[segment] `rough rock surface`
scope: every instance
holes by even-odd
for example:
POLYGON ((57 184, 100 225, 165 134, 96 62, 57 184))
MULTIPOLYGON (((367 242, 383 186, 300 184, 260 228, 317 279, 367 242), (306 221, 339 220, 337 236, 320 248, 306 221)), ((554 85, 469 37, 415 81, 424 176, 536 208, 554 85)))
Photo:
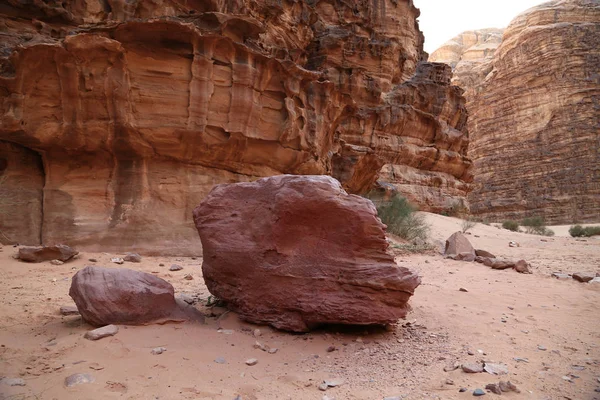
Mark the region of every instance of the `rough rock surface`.
POLYGON ((67 245, 60 245, 48 246, 24 247, 19 248, 18 258, 23 261, 36 263, 53 260, 58 260, 62 262, 68 261, 79 253, 67 245))
POLYGON ((9 206, 21 224, 6 224, 1 212, 2 242, 31 244, 67 242, 89 251, 131 251, 143 254, 197 255, 201 249, 188 215, 216 184, 247 181, 278 174, 329 174, 341 180, 348 192, 367 192, 377 182, 388 183, 427 210, 440 211, 465 198, 472 176, 466 152, 468 143, 465 102, 459 89, 450 85, 450 70, 444 65, 423 63, 423 37, 416 22, 419 12, 410 0, 290 2, 259 0, 215 1, 105 1, 20 2, 11 0, 0 8, 2 35, 0 49, 0 177, 9 183, 0 187, 0 211, 9 206))
POLYGON ((95 326, 103 326, 111 324, 126 324, 135 325, 149 323, 169 318, 176 311, 176 305, 173 286, 162 279, 150 274, 123 268, 108 268, 89 266, 76 273, 73 277, 69 294, 74 300, 81 315, 85 321, 95 326))
POLYGON ((453 71, 452 83, 460 87, 465 91, 464 95, 467 100, 467 110, 471 109, 472 103, 485 79, 492 70, 492 65, 493 57, 502 40, 504 29, 491 28, 464 32, 455 37, 444 44, 429 56, 429 62, 444 63, 450 65, 453 71))
POLYGON ((494 55, 493 70, 483 84, 469 109, 471 142, 469 153, 475 164, 475 186, 469 198, 472 213, 494 220, 519 220, 525 217, 540 216, 549 224, 571 223, 575 221, 596 222, 600 211, 600 131, 598 127, 598 108, 600 93, 600 2, 586 0, 556 0, 541 4, 516 17, 505 31, 502 43, 494 55))
POLYGON ((225 184, 216 186, 205 200, 194 211, 194 219, 204 248, 203 275, 209 291, 224 301, 245 320, 255 323, 265 323, 284 330, 303 332, 322 324, 385 324, 392 323, 405 316, 409 309, 408 301, 421 279, 407 268, 397 266, 392 256, 386 252, 388 246, 383 225, 376 215, 376 210, 372 202, 361 197, 347 194, 336 179, 325 176, 296 176, 286 175, 260 179, 252 183, 225 184))
POLYGON ((469 261, 474 261, 476 256, 475 250, 469 241, 462 232, 454 232, 446 241, 445 245, 444 256, 458 260, 469 261))

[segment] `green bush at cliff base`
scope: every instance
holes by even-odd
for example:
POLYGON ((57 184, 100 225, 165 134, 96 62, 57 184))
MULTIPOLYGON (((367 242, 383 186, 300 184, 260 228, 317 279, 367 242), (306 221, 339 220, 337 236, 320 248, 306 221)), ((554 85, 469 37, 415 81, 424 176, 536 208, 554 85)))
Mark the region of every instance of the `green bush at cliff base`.
POLYGON ((417 209, 413 206, 403 197, 396 195, 388 200, 372 200, 377 208, 379 218, 387 225, 387 231, 404 239, 409 240, 421 239, 426 241, 429 231, 429 227, 425 221, 424 216, 416 213, 417 209))
POLYGON ((520 231, 519 230, 519 224, 517 221, 513 221, 509 220, 510 221, 505 221, 502 223, 502 227, 505 229, 516 232, 520 231))
POLYGON ((525 228, 527 233, 540 235, 547 236, 554 236, 554 232, 546 227, 544 219, 541 217, 532 217, 530 218, 526 218, 522 221, 521 225, 525 228))
POLYGON ((569 234, 573 237, 587 237, 596 236, 600 235, 600 226, 595 226, 583 227, 580 225, 574 225, 576 226, 572 226, 569 230, 569 234))

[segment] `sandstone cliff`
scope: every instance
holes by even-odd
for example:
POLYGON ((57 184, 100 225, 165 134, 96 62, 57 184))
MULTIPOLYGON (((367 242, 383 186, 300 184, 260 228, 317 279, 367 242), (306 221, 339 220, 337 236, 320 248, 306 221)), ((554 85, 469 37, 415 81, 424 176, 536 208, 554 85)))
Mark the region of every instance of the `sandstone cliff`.
POLYGON ((528 216, 543 216, 548 223, 598 222, 600 212, 600 2, 587 0, 556 0, 532 8, 515 18, 505 32, 503 40, 494 57, 493 70, 479 88, 479 93, 469 102, 471 143, 469 154, 475 162, 475 186, 469 198, 472 213, 496 220, 519 219, 528 216))
POLYGON ((501 42, 504 30, 495 28, 484 29, 464 32, 447 42, 429 56, 429 62, 446 63, 452 67, 453 71, 452 83, 457 86, 461 87, 465 91, 464 95, 467 100, 467 110, 471 108, 470 102, 472 102, 486 77, 492 70, 492 63, 494 55, 501 42))
POLYGON ((465 105, 460 90, 450 85, 450 71, 443 65, 422 63, 423 37, 415 20, 419 13, 410 0, 377 0, 348 3, 337 0, 295 2, 262 0, 128 1, 106 0, 9 2, 0 6, 3 39, 0 44, 0 122, 0 173, 5 181, 0 188, 0 209, 9 211, 0 217, 2 241, 32 244, 65 242, 89 250, 125 250, 161 254, 198 254, 201 250, 191 219, 191 212, 216 183, 246 181, 277 174, 329 174, 339 179, 354 194, 369 190, 380 177, 428 209, 441 211, 466 195, 471 179, 465 105), (29 202, 12 202, 27 189, 29 202))

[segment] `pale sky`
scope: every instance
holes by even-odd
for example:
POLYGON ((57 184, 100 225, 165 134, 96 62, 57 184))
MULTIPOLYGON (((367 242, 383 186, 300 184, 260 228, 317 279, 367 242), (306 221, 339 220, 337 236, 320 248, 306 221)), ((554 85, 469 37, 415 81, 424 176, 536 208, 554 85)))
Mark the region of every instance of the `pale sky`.
POLYGON ((447 41, 464 31, 486 28, 505 28, 513 18, 522 12, 536 5, 547 2, 543 0, 502 0, 498 1, 480 0, 414 0, 414 5, 422 11, 419 20, 420 29, 425 34, 425 50, 430 54, 447 41))

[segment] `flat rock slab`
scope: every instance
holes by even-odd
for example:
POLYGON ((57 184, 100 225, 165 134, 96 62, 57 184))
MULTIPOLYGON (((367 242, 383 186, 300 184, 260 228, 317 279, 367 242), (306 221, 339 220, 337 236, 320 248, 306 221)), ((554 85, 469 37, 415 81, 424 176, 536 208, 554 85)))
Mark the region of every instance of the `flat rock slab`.
POLYGON ((94 266, 89 266, 74 274, 69 294, 75 302, 84 320, 95 326, 103 326, 113 324, 126 324, 137 325, 153 322, 167 318, 173 314, 177 307, 174 296, 174 289, 172 285, 162 279, 147 273, 121 268, 106 268, 94 266))
POLYGON ((508 368, 507 366, 503 364, 493 363, 485 363, 484 370, 486 372, 495 375, 503 375, 508 374, 508 368))
POLYGON ((95 379, 92 375, 89 374, 79 373, 78 374, 74 374, 69 376, 65 379, 64 383, 66 387, 71 387, 82 384, 92 383, 96 380, 95 379))
POLYGON ((577 272, 572 275, 572 278, 580 282, 584 283, 592 281, 596 276, 597 275, 593 272, 577 272))
POLYGON ((80 314, 79 311, 76 306, 61 306, 59 311, 61 315, 66 316, 74 315, 78 315, 80 314))
POLYGON ((204 248, 203 276, 210 292, 227 303, 244 320, 259 324, 268 324, 280 329, 303 333, 323 324, 390 324, 405 316, 409 310, 408 301, 421 279, 409 269, 396 265, 393 256, 387 253, 388 244, 385 237, 385 227, 378 217, 375 207, 371 201, 361 197, 347 194, 336 179, 325 176, 303 176, 281 175, 258 180, 254 182, 217 185, 194 211, 194 220, 204 248))
POLYGON ((23 247, 19 248, 18 259, 23 261, 37 263, 47 261, 58 260, 64 262, 69 260, 79 253, 68 246, 61 244, 53 246, 23 247))
POLYGON ((109 336, 113 336, 118 333, 119 329, 116 325, 108 325, 106 326, 89 331, 84 335, 85 338, 91 340, 98 340, 109 336))
POLYGON ((475 252, 476 256, 484 257, 489 258, 495 258, 497 257, 493 254, 485 250, 480 249, 476 249, 475 252))
POLYGON ((1 383, 8 386, 26 386, 26 382, 21 378, 2 378, 1 380, 0 378, 0 383, 1 383))

